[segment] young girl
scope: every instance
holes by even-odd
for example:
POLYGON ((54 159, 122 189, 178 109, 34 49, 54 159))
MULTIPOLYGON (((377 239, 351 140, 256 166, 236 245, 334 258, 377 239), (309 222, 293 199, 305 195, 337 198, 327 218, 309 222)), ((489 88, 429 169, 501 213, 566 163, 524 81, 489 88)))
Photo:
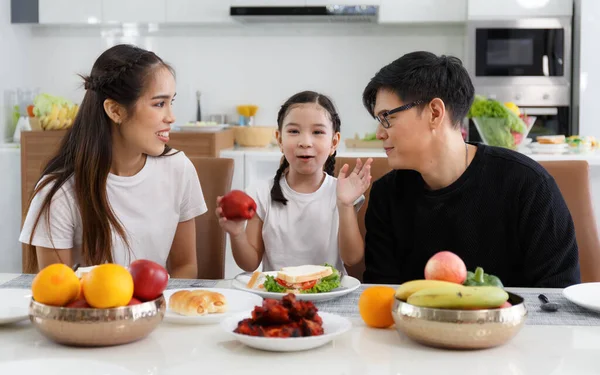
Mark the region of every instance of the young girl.
POLYGON ((46 166, 35 189, 19 240, 27 245, 31 252, 26 258, 28 272, 35 272, 50 264, 60 262, 70 265, 77 263, 88 266, 109 262, 125 265, 136 259, 148 259, 165 266, 173 278, 197 278, 197 272, 194 218, 207 210, 195 168, 183 152, 176 152, 167 145, 171 125, 175 120, 172 110, 172 104, 175 94, 174 70, 153 53, 130 45, 117 45, 104 52, 96 61, 89 76, 83 78, 86 92, 71 130, 67 133, 57 154, 46 166))
MULTIPOLYGON (((345 274, 344 264, 351 265, 358 263, 364 255, 363 240, 359 230, 356 213, 364 200, 363 194, 370 184, 370 159, 363 165, 359 159, 354 170, 348 175, 348 164, 342 167, 337 179, 333 176, 336 150, 340 141, 340 119, 330 99, 318 93, 308 91, 295 94, 282 105, 277 118, 278 128, 276 134, 279 146, 284 156, 273 180, 261 182, 248 188, 248 194, 257 202, 257 214, 249 222, 225 220, 219 207, 216 211, 221 226, 230 235, 234 259, 239 267, 247 271, 253 271, 263 262, 263 271, 278 270, 283 267, 310 264, 318 265, 329 263, 345 274)), ((216 200, 219 206, 220 197, 216 200)))

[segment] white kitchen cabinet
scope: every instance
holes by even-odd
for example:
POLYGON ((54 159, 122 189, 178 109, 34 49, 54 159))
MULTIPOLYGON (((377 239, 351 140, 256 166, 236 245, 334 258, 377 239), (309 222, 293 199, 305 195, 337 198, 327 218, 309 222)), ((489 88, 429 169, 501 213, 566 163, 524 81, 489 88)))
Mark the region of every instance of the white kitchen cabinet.
POLYGON ((379 11, 379 24, 409 23, 446 23, 465 22, 467 17, 467 0, 454 0, 450 1, 428 0, 421 0, 417 1, 409 0, 381 0, 381 5, 379 11))
POLYGON ((302 6, 306 5, 306 0, 231 0, 230 3, 231 6, 302 6))
POLYGON ((468 19, 498 19, 532 17, 555 17, 572 16, 573 12, 573 0, 468 0, 468 19))
POLYGON ((93 24, 102 22, 102 3, 97 0, 39 0, 38 7, 40 24, 93 24))
POLYGON ((164 23, 166 20, 166 0, 102 0, 102 9, 103 19, 105 23, 164 23))
POLYGON ((173 24, 183 23, 188 24, 204 24, 227 23, 233 23, 230 13, 230 6, 229 2, 221 0, 169 0, 166 7, 166 22, 173 24))
POLYGON ((359 5, 380 5, 383 0, 306 0, 306 5, 311 6, 316 6, 339 5, 348 5, 352 6, 359 5))

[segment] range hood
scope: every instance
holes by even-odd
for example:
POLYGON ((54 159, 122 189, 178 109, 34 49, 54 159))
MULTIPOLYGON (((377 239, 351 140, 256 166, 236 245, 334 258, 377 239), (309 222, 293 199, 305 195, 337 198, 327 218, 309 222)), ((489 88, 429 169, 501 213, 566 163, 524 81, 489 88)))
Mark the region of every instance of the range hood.
POLYGON ((326 6, 230 6, 230 15, 236 20, 242 22, 259 22, 257 23, 270 22, 282 23, 289 22, 347 22, 376 23, 378 20, 378 13, 379 7, 374 5, 370 6, 360 5, 353 6, 347 5, 330 5, 326 6))

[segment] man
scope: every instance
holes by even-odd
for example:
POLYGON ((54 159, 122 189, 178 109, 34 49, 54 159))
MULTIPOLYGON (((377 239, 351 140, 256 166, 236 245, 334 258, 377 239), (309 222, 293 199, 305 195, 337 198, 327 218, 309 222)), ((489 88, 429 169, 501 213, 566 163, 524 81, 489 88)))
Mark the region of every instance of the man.
POLYGON ((380 70, 370 81, 362 94, 365 108, 380 122, 376 137, 383 141, 389 164, 394 170, 373 183, 365 219, 366 231, 364 282, 369 283, 384 283, 397 284, 410 280, 424 278, 424 268, 428 259, 437 252, 447 249, 461 257, 470 271, 479 266, 500 278, 506 287, 564 287, 580 282, 578 251, 572 218, 556 183, 543 167, 528 157, 512 150, 478 144, 465 144, 459 127, 474 100, 474 88, 467 72, 459 59, 425 52, 413 52, 405 55, 380 70))

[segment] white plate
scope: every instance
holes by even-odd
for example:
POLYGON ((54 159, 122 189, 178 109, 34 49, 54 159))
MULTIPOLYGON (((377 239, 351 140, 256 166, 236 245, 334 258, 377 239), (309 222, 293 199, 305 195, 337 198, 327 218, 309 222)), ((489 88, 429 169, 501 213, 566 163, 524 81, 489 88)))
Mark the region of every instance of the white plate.
POLYGON ((568 148, 568 144, 564 143, 558 144, 542 144, 537 142, 533 142, 528 146, 535 149, 552 150, 561 150, 566 149, 568 148))
POLYGON ((564 289, 563 294, 566 299, 582 307, 592 310, 596 311, 600 311, 600 282, 595 282, 593 283, 585 283, 573 285, 564 289))
POLYGON ((18 322, 29 318, 28 312, 32 294, 30 289, 4 289, 0 288, 0 301, 3 301, 0 305, 0 324, 8 324, 18 322))
POLYGON ((0 374, 32 374, 55 375, 81 375, 84 370, 86 374, 95 375, 134 375, 133 372, 122 367, 111 364, 106 361, 96 361, 73 358, 57 359, 44 358, 40 359, 19 360, 0 362, 0 374))
MULTIPOLYGON (((301 300, 307 300, 315 302, 331 300, 350 293, 360 287, 361 284, 359 280, 350 276, 342 276, 341 286, 329 292, 323 293, 318 293, 296 294, 296 299, 301 300)), ((243 273, 236 276, 232 283, 234 288, 258 294, 259 295, 264 298, 280 299, 288 293, 267 292, 263 289, 253 288, 248 288, 247 284, 253 274, 250 273, 243 273)), ((264 272, 265 275, 277 276, 277 271, 272 271, 270 272, 264 272)))
POLYGON ((278 338, 258 337, 239 334, 233 332, 237 326, 239 321, 251 317, 250 313, 241 314, 227 318, 220 323, 223 330, 234 337, 240 342, 248 346, 258 349, 270 351, 282 352, 301 351, 316 348, 324 345, 328 343, 338 336, 350 330, 352 326, 351 322, 346 318, 337 315, 318 311, 318 313, 323 321, 324 334, 319 336, 288 338, 278 338))
POLYGON ((167 305, 171 295, 180 290, 206 290, 223 294, 227 300, 228 306, 228 311, 224 313, 207 314, 202 316, 187 316, 181 315, 172 311, 167 307, 163 321, 174 323, 185 324, 215 324, 232 315, 253 310, 255 306, 262 305, 263 300, 260 296, 242 291, 232 289, 210 288, 182 288, 180 289, 168 289, 163 292, 167 305))

